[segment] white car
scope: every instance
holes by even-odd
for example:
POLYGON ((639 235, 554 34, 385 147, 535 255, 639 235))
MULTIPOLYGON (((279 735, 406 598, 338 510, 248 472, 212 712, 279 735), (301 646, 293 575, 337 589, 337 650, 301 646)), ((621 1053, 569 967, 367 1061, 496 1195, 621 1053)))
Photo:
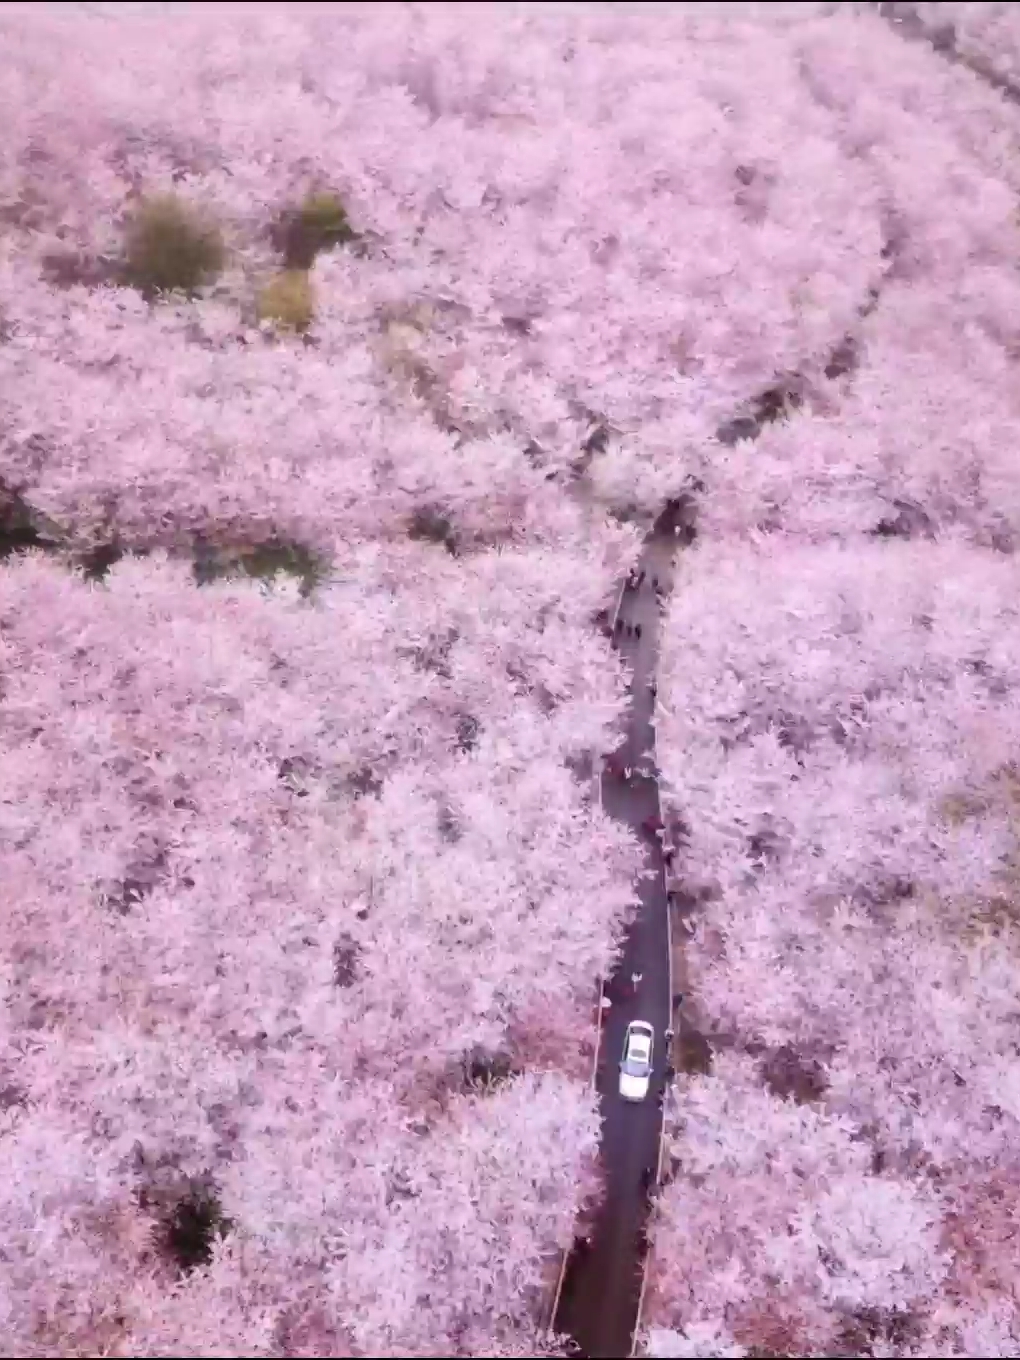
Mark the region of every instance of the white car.
POLYGON ((634 1020, 628 1024, 624 1043, 623 1058, 620 1064, 619 1094, 622 1099, 633 1102, 639 1102, 645 1099, 648 1093, 653 1065, 653 1051, 654 1029, 646 1021, 634 1020))

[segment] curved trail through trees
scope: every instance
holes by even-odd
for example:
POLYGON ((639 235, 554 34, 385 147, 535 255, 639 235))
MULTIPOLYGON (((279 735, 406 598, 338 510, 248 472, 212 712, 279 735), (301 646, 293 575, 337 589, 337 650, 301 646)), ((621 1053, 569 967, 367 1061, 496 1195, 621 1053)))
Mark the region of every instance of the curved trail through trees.
POLYGON ((671 590, 676 552, 683 542, 682 503, 672 502, 657 520, 644 545, 636 570, 646 573, 642 587, 625 591, 619 616, 623 624, 641 624, 640 637, 619 632, 616 645, 633 670, 625 742, 614 754, 614 762, 631 769, 629 778, 606 769, 602 776, 602 803, 608 814, 627 823, 645 846, 645 875, 639 879, 640 906, 626 935, 620 961, 606 990, 613 1003, 604 1022, 597 1086, 602 1119, 601 1164, 605 1190, 586 1243, 577 1241, 567 1263, 553 1329, 572 1338, 583 1357, 628 1357, 637 1321, 647 1240, 645 1234, 650 1189, 657 1173, 667 1046, 663 1037, 672 1013, 668 935, 668 907, 661 845, 642 825, 659 813, 653 718, 655 703, 650 687, 657 671, 660 607, 650 581, 657 579, 664 601, 671 590), (634 1018, 646 1019, 656 1028, 655 1067, 649 1096, 642 1104, 627 1104, 618 1095, 618 1069, 626 1026, 634 1018), (641 981, 631 994, 630 975, 641 974, 641 981))
MULTIPOLYGON (((643 1276, 648 1244, 645 1232, 658 1165, 666 1066, 669 1059, 663 1033, 671 1019, 679 1033, 680 1021, 670 988, 669 908, 661 844, 642 824, 659 813, 653 718, 656 705, 649 687, 656 677, 661 613, 673 586, 676 557, 694 538, 692 494, 704 489, 694 482, 690 492, 668 502, 647 536, 636 570, 646 573, 642 588, 624 592, 619 617, 626 624, 641 623, 641 636, 618 633, 617 646, 632 668, 626 736, 613 761, 631 770, 629 779, 607 769, 602 775, 601 790, 604 810, 630 825, 645 847, 644 875, 639 880, 640 906, 626 935, 620 961, 606 990, 614 1003, 603 1024, 597 1085, 602 1121, 600 1160, 605 1189, 586 1240, 576 1240, 567 1262, 553 1322, 554 1331, 572 1338, 579 1355, 593 1359, 630 1356, 639 1317, 643 1276), (627 1105, 617 1095, 618 1068, 626 1025, 633 1018, 647 1019, 656 1029, 655 1069, 649 1096, 642 1105, 627 1105), (635 996, 628 993, 627 983, 633 972, 643 975, 635 996), (662 598, 661 607, 649 583, 658 580, 662 598)), ((764 427, 782 419, 800 403, 803 375, 790 371, 756 394, 716 434, 722 446, 757 438, 764 427)), ((856 366, 857 338, 849 333, 830 354, 824 369, 827 378, 839 377, 856 366)), ((881 288, 875 288, 861 304, 858 314, 862 321, 878 303, 881 288)), ((683 972, 682 951, 674 947, 672 964, 683 972)), ((895 267, 896 251, 889 248, 889 271, 895 267)), ((682 977, 673 977, 674 990, 683 987, 682 977)))

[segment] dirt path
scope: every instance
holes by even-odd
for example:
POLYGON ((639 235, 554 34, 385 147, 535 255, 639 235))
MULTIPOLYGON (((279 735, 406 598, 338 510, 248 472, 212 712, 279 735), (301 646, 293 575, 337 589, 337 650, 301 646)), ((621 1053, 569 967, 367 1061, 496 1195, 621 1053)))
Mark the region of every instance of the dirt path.
POLYGON ((603 1124, 601 1154, 606 1191, 591 1232, 589 1246, 577 1246, 569 1258, 554 1329, 572 1337, 583 1357, 628 1357, 639 1305, 649 1190, 656 1174, 662 1116, 660 1103, 668 1054, 663 1036, 671 1015, 666 893, 660 844, 641 824, 658 813, 651 683, 656 673, 660 611, 650 580, 656 578, 666 598, 672 586, 674 559, 681 539, 674 535, 675 506, 659 518, 646 542, 637 570, 646 572, 642 587, 626 592, 620 614, 621 623, 641 625, 641 638, 620 632, 617 646, 632 668, 631 700, 624 744, 614 758, 631 769, 630 779, 607 771, 602 778, 602 799, 606 812, 631 826, 645 846, 648 876, 639 880, 641 905, 627 935, 621 962, 607 990, 613 1002, 604 1025, 598 1086, 603 1124), (650 1021, 656 1031, 655 1070, 648 1099, 640 1105, 627 1104, 617 1095, 618 1068, 626 1025, 634 1017, 650 1021), (629 979, 634 972, 642 975, 635 994, 630 994, 629 979))

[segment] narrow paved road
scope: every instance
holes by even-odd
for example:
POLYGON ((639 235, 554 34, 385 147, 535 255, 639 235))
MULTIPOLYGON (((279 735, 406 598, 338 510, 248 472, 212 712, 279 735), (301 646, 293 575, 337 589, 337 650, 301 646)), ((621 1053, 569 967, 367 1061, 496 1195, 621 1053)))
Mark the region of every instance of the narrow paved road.
POLYGON ((645 847, 647 876, 639 880, 641 905, 627 935, 622 959, 607 990, 612 1002, 603 1031, 598 1082, 602 1120, 601 1155, 606 1191, 591 1232, 589 1246, 576 1246, 569 1259, 554 1328, 572 1337, 582 1357, 628 1357, 639 1305, 649 1190, 657 1169, 661 1120, 661 1099, 667 1055, 663 1036, 671 1015, 667 907, 661 847, 641 824, 658 813, 651 683, 655 677, 658 653, 659 609, 650 581, 655 578, 668 598, 679 539, 674 535, 675 505, 665 511, 646 541, 637 570, 646 572, 643 586, 625 594, 620 616, 624 624, 641 624, 641 638, 620 632, 617 645, 632 669, 631 700, 624 744, 613 757, 632 771, 629 779, 606 771, 602 778, 602 798, 606 812, 631 826, 645 847), (650 1021, 656 1032, 655 1071, 648 1099, 638 1106, 621 1101, 618 1092, 618 1069, 626 1026, 634 1017, 650 1021), (629 978, 635 973, 642 974, 634 995, 630 995, 629 978))

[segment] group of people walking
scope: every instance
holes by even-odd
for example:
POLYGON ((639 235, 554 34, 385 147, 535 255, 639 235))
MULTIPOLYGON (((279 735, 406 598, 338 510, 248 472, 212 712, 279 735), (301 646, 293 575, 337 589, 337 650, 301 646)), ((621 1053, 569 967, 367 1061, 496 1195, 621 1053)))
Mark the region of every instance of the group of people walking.
MULTIPOLYGON (((607 980, 602 989, 599 1003, 603 1013, 608 1012, 614 1002, 635 998, 643 978, 641 971, 632 971, 628 976, 607 980)), ((657 576, 635 565, 625 579, 622 605, 624 606, 628 596, 640 593, 646 586, 651 589, 658 605, 662 605, 665 593, 663 585, 657 576)), ((646 836, 659 842, 665 867, 670 870, 674 861, 675 847, 667 842, 665 829, 661 817, 656 814, 644 819, 640 827, 646 836)), ((604 764, 607 772, 629 782, 635 773, 642 774, 646 773, 625 762, 623 756, 609 756, 604 764)), ((621 607, 612 628, 614 640, 622 636, 642 637, 642 626, 640 622, 631 622, 623 619, 624 607, 621 607)), ((674 1030, 671 1024, 663 1033, 670 1059, 674 1030)), ((653 678, 648 684, 648 693, 653 705, 658 697, 656 683, 653 678)), ((671 1060, 666 1070, 666 1087, 670 1084, 675 1074, 671 1060)), ((654 1173, 646 1172, 647 1184, 643 1183, 644 1192, 649 1193, 654 1173)), ((647 773, 653 778, 658 777, 654 765, 647 773)), ((682 1002, 682 993, 673 998, 674 1008, 678 1000, 682 1002)))
POLYGON ((640 778, 658 779, 658 771, 653 761, 646 762, 644 766, 636 767, 626 762, 624 758, 615 754, 604 758, 604 772, 628 782, 636 775, 640 778))
MULTIPOLYGON (((657 576, 647 574, 645 569, 634 567, 628 574, 624 587, 624 599, 630 594, 640 592, 647 580, 658 604, 663 604, 665 591, 657 576)), ((622 612, 617 615, 612 631, 614 641, 622 636, 630 636, 640 640, 642 636, 642 626, 640 622, 633 622, 623 619, 622 612)))
POLYGON ((640 591, 647 577, 651 588, 657 600, 661 602, 664 595, 664 589, 658 578, 654 575, 648 576, 645 570, 634 567, 628 574, 625 584, 625 593, 640 591))

